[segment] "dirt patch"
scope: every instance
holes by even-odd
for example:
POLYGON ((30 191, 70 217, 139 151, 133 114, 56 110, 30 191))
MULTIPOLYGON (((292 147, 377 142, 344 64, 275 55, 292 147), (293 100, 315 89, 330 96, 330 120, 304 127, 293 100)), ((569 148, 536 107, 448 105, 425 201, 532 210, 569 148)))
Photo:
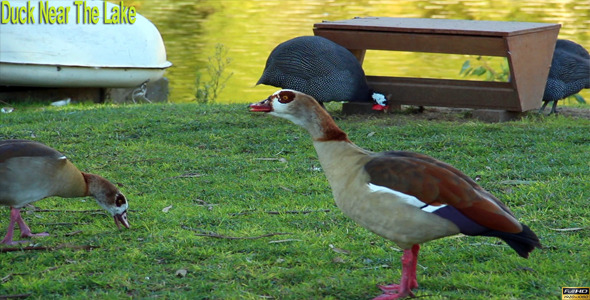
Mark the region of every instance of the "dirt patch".
POLYGON ((559 107, 558 105, 558 113, 563 116, 572 117, 582 118, 586 119, 590 119, 590 109, 583 108, 565 107, 559 107))
MULTIPOLYGON (((455 121, 453 122, 469 121, 474 119, 473 114, 473 110, 468 109, 437 107, 426 107, 422 112, 416 107, 402 107, 402 112, 395 112, 395 113, 412 116, 412 118, 439 121, 455 121)), ((590 108, 586 108, 568 107, 564 106, 560 107, 558 105, 558 113, 560 116, 577 118, 588 119, 590 120, 590 108)), ((530 111, 523 115, 539 116, 538 111, 530 111)), ((543 115, 547 115, 550 109, 546 109, 543 115)))

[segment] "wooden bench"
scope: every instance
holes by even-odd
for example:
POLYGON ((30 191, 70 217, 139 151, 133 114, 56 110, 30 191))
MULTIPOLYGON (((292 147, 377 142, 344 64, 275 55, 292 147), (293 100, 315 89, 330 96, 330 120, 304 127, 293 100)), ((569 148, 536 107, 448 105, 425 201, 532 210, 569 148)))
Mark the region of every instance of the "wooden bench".
MULTIPOLYGON (((539 108, 540 106, 557 37, 561 25, 557 24, 516 22, 405 18, 367 17, 340 21, 326 21, 314 24, 314 34, 327 38, 349 49, 362 63, 367 49, 420 52, 466 54, 507 57, 510 70, 510 82, 499 82, 380 76, 367 76, 368 84, 375 90, 388 96, 390 104, 398 107, 402 104, 411 105, 493 109, 506 111, 521 112, 539 108)), ((457 65, 457 73, 461 66, 457 65)))

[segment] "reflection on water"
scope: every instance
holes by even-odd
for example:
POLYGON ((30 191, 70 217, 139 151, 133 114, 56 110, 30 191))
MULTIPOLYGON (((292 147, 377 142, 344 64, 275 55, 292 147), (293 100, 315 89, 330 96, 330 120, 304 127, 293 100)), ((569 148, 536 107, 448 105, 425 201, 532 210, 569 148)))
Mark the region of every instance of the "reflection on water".
MULTIPOLYGON (((146 0, 137 0, 124 3, 137 7, 138 12, 150 19, 160 30, 167 48, 168 59, 175 65, 167 71, 166 76, 170 79, 171 93, 169 100, 173 102, 193 101, 195 90, 195 75, 198 70, 206 76, 208 58, 214 54, 216 45, 222 43, 228 51, 227 56, 232 60, 226 71, 233 74, 217 101, 224 103, 247 103, 264 98, 277 89, 273 87, 255 85, 262 72, 268 55, 277 44, 297 36, 312 35, 313 24, 326 20, 341 20, 361 16, 406 17, 541 22, 562 24, 559 38, 570 39, 590 50, 590 1, 570 0, 440 0, 436 1, 404 0, 367 1, 341 0, 322 1, 314 0, 281 1, 269 0, 213 0, 209 1, 175 0, 150 1, 146 0)), ((388 75, 445 78, 461 78, 458 74, 466 57, 459 55, 439 55, 419 53, 368 51, 364 65, 367 75, 388 75)), ((590 92, 585 91, 582 95, 590 101, 590 92)))

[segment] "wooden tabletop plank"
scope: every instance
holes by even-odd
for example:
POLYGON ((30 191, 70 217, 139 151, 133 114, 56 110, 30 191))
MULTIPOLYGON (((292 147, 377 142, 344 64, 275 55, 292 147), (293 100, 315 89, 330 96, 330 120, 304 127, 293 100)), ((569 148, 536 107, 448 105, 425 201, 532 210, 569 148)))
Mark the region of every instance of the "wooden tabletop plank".
POLYGON ((362 31, 378 31, 389 32, 412 33, 446 34, 461 35, 496 36, 501 37, 517 35, 561 28, 561 24, 522 22, 488 21, 416 18, 368 17, 337 21, 326 21, 314 24, 314 28, 321 29, 353 30, 362 31))

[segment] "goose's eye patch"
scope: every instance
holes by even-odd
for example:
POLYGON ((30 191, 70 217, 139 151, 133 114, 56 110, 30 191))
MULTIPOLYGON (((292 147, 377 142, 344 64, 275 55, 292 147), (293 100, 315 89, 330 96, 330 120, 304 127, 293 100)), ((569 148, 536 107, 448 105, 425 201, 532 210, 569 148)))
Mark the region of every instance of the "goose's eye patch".
POLYGON ((295 95, 293 92, 289 91, 282 91, 279 95, 279 102, 285 104, 290 102, 294 100, 295 95))
POLYGON ((120 194, 118 196, 117 194, 116 201, 116 206, 119 207, 125 204, 126 202, 126 200, 124 196, 120 194))

